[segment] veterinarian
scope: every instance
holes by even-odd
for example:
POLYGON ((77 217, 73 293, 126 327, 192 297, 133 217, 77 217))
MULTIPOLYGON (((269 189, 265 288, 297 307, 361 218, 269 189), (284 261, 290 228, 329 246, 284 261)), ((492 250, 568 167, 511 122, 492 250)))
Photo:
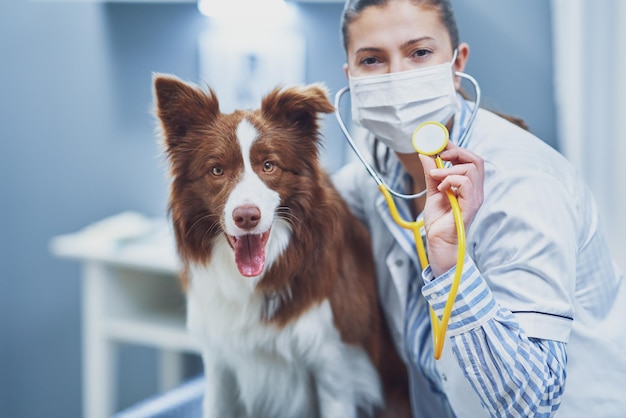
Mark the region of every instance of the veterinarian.
POLYGON ((370 149, 371 165, 391 188, 403 194, 418 194, 417 199, 394 199, 404 218, 424 219, 429 266, 421 266, 415 252, 414 235, 394 223, 385 200, 360 162, 349 164, 336 174, 335 182, 353 211, 370 229, 377 266, 380 298, 395 342, 408 367, 413 417, 528 417, 557 415, 564 417, 626 417, 626 286, 610 255, 592 195, 561 155, 510 119, 479 108, 473 120, 474 103, 460 94, 460 78, 454 74, 463 71, 469 56, 469 45, 461 43, 449 0, 347 0, 342 18, 342 33, 347 56, 345 71, 349 81, 356 140, 370 149), (441 316, 456 266, 457 234, 446 191, 453 190, 460 204, 467 233, 467 244, 462 277, 440 361, 434 359, 429 305, 441 316), (449 129, 451 143, 440 155, 449 165, 437 170, 431 157, 420 156, 411 149, 411 130, 429 119, 443 124, 449 129))

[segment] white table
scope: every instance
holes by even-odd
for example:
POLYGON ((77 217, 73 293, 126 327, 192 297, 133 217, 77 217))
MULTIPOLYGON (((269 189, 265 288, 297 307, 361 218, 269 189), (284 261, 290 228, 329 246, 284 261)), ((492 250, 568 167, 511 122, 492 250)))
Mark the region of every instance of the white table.
POLYGON ((164 220, 148 219, 137 213, 125 212, 91 225, 76 233, 55 237, 51 242, 51 250, 56 256, 77 260, 82 263, 83 369, 83 384, 84 418, 107 418, 114 412, 117 363, 115 359, 116 344, 123 343, 136 344, 158 348, 160 357, 160 389, 170 389, 182 380, 182 358, 184 353, 200 353, 199 349, 188 337, 185 326, 185 299, 177 279, 179 262, 175 250, 174 240, 168 223, 164 220))

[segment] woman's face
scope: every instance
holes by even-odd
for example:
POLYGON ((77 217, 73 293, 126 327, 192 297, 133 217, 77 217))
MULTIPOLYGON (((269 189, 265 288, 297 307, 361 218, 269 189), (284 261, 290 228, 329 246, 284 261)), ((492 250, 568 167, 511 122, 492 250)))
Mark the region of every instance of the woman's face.
POLYGON ((407 1, 390 1, 386 6, 370 6, 348 25, 347 65, 345 69, 347 76, 363 76, 403 71, 450 62, 453 56, 450 37, 436 10, 432 8, 417 6, 407 1))

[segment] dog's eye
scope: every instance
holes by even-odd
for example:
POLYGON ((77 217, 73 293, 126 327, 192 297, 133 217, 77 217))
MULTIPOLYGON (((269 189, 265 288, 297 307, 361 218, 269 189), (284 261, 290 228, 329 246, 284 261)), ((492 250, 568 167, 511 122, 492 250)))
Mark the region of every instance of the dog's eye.
POLYGON ((274 171, 275 167, 274 163, 273 163, 270 161, 265 161, 263 164, 263 171, 267 173, 274 171))
POLYGON ((215 176, 221 176, 225 173, 224 172, 221 166, 216 166, 211 169, 211 173, 215 176))

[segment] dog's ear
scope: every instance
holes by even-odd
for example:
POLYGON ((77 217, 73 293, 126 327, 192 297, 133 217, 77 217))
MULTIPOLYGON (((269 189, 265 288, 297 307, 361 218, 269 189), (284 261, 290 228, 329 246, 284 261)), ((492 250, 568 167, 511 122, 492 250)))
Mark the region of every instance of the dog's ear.
POLYGON ((270 119, 285 122, 289 125, 312 132, 318 131, 318 113, 330 113, 334 111, 334 106, 329 102, 327 90, 324 85, 319 83, 309 85, 305 87, 292 87, 284 89, 276 88, 266 96, 262 101, 261 110, 264 116, 270 119))
POLYGON ((210 123, 220 114, 219 103, 213 91, 205 92, 198 87, 184 82, 174 76, 157 74, 153 75, 154 93, 156 104, 156 113, 161 122, 168 152, 185 141, 189 128, 195 125, 210 123))

